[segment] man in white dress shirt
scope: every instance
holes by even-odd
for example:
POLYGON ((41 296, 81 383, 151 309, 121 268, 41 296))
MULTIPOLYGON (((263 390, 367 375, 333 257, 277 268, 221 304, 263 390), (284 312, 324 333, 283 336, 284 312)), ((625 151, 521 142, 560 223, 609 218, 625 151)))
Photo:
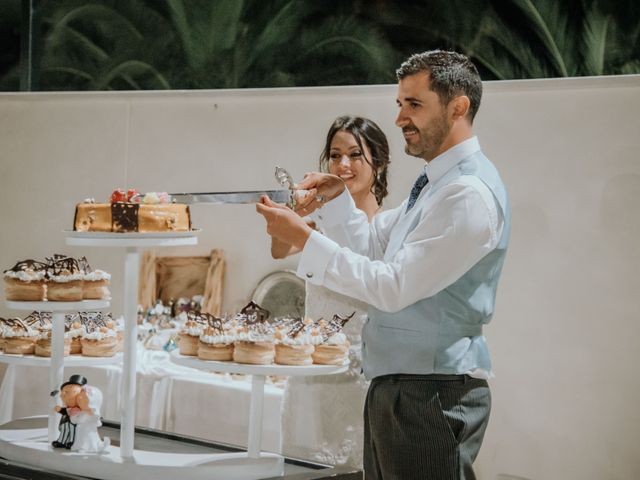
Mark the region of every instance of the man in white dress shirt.
POLYGON ((367 302, 369 318, 362 331, 364 375, 372 380, 365 405, 364 467, 366 479, 475 479, 472 464, 478 453, 489 417, 491 362, 482 327, 493 315, 497 285, 507 248, 510 226, 510 214, 506 190, 493 164, 483 154, 471 128, 480 104, 482 85, 476 68, 464 55, 436 50, 413 55, 398 68, 397 124, 403 131, 407 154, 425 159, 426 163, 407 199, 397 208, 378 214, 369 225, 366 216, 357 210, 340 177, 316 173, 308 174, 298 187, 310 191, 294 212, 265 198, 255 208, 267 219, 267 233, 302 249, 297 275, 314 283, 367 302), (311 215, 326 235, 311 230, 299 215, 311 215))

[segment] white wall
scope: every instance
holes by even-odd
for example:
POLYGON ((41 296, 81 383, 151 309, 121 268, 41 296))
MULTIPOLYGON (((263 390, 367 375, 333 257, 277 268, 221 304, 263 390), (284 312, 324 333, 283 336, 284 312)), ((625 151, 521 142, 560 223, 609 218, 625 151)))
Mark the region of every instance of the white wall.
MULTIPOLYGON (((489 82, 475 126, 485 151, 496 163, 511 194, 513 213, 512 241, 499 292, 496 316, 486 331, 493 354, 496 377, 492 382, 495 409, 477 465, 480 480, 506 479, 510 475, 539 480, 640 479, 640 462, 635 441, 640 422, 640 387, 635 363, 640 327, 638 305, 640 254, 636 239, 640 233, 640 162, 636 161, 640 144, 640 76, 614 78, 489 82)), ((140 190, 193 191, 275 188, 274 165, 285 166, 297 177, 315 168, 328 125, 340 113, 360 114, 374 118, 389 135, 393 159, 388 207, 397 206, 407 193, 422 163, 403 154, 403 140, 393 122, 396 111, 394 86, 367 87, 187 92, 35 94, 0 94, 0 202, 3 206, 0 228, 0 268, 10 268, 17 260, 62 252, 87 256, 92 264, 113 272, 114 313, 122 311, 122 252, 65 246, 62 230, 72 227, 74 204, 89 196, 104 201, 115 187, 135 187, 140 190)), ((194 206, 192 212, 194 226, 202 228, 199 247, 162 250, 160 254, 196 254, 222 247, 228 263, 223 308, 230 312, 244 305, 260 278, 275 270, 294 267, 297 260, 271 261, 263 221, 250 206, 194 206)), ((19 314, 0 307, 0 315, 19 314)))

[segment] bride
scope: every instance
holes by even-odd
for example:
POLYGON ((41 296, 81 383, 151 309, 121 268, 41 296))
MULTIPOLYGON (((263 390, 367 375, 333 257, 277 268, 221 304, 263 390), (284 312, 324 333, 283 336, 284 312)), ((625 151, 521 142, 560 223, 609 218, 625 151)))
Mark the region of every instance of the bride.
MULTIPOLYGON (((344 317, 356 312, 343 330, 351 345, 349 353, 350 365, 348 372, 336 375, 301 377, 290 377, 285 388, 282 411, 282 453, 286 456, 311 460, 327 464, 362 468, 363 434, 363 421, 362 414, 368 385, 361 373, 361 329, 367 314, 366 304, 318 286, 306 283, 306 317, 316 320, 322 317, 329 320, 336 314, 344 317)), ((334 121, 328 132, 324 148, 320 158, 320 169, 341 177, 349 190, 356 206, 367 214, 369 221, 380 211, 383 200, 387 194, 387 171, 389 163, 389 149, 386 137, 379 127, 372 121, 363 117, 341 116, 334 121)), ((271 254, 275 258, 283 258, 298 252, 292 247, 272 238, 271 254)))
POLYGON ((76 434, 71 450, 87 453, 101 453, 106 452, 110 444, 110 440, 107 436, 104 440, 101 440, 98 434, 98 427, 102 425, 100 419, 100 411, 103 397, 101 391, 97 388, 85 385, 77 397, 77 401, 80 412, 73 416, 72 421, 76 426, 76 434))

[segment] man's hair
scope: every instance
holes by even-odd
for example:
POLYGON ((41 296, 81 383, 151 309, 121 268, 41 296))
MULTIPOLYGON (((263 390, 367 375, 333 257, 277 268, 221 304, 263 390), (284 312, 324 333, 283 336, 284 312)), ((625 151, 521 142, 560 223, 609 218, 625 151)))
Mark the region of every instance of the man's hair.
POLYGON ((465 95, 470 99, 470 105, 468 113, 471 124, 479 108, 482 94, 482 83, 478 72, 474 64, 465 55, 455 52, 439 50, 433 50, 411 55, 396 71, 397 80, 401 80, 406 77, 422 72, 427 72, 429 76, 430 89, 437 93, 443 105, 447 105, 456 96, 465 95))

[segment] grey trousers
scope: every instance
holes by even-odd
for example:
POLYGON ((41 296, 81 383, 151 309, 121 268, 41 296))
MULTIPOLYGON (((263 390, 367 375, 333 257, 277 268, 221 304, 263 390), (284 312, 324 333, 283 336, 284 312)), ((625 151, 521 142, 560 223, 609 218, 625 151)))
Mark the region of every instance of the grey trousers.
POLYGON ((364 467, 366 480, 475 480, 472 464, 479 451, 488 421, 491 405, 491 396, 487 381, 463 375, 412 375, 398 374, 379 377, 372 380, 367 395, 364 411, 364 467))

